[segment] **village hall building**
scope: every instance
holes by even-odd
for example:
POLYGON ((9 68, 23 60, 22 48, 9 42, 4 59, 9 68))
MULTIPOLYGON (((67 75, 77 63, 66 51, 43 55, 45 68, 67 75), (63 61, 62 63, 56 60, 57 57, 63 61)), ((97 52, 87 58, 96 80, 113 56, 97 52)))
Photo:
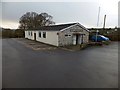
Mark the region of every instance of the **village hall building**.
POLYGON ((85 28, 85 27, 78 23, 70 23, 68 24, 62 24, 58 25, 44 26, 38 28, 40 29, 32 30, 25 30, 25 38, 37 41, 48 44, 56 46, 61 46, 72 45, 76 45, 86 43, 88 43, 89 39, 89 33, 88 29, 85 28))

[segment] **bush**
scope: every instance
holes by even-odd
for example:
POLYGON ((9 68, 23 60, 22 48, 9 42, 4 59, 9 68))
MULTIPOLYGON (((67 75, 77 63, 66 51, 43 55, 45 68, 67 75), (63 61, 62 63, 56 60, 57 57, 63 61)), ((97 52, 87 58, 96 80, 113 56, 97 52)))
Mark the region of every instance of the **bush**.
POLYGON ((19 29, 15 30, 5 29, 3 30, 2 31, 2 38, 21 38, 25 36, 24 34, 24 30, 19 29))

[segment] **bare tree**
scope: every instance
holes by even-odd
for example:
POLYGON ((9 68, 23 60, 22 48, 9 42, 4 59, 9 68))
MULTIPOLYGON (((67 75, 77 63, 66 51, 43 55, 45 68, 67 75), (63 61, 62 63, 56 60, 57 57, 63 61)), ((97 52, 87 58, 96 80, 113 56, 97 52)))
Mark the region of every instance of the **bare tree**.
POLYGON ((19 22, 20 24, 19 28, 22 29, 37 29, 41 26, 46 26, 51 25, 56 23, 52 21, 53 17, 52 16, 47 14, 48 13, 43 13, 39 14, 35 12, 28 12, 21 17, 19 22))

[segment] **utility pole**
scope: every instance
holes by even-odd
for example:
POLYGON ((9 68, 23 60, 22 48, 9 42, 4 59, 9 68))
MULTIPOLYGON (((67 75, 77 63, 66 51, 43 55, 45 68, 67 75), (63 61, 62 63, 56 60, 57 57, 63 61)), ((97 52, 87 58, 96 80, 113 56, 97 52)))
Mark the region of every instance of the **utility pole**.
POLYGON ((104 19, 103 29, 105 29, 106 21, 106 16, 105 14, 104 19))
MULTIPOLYGON (((98 15, 97 26, 98 27, 99 26, 99 22, 100 12, 100 6, 99 8, 98 15)), ((96 41, 97 43, 97 38, 99 30, 96 30, 96 41)))
POLYGON ((99 22, 100 12, 100 6, 99 8, 98 15, 97 26, 98 27, 99 26, 99 22))

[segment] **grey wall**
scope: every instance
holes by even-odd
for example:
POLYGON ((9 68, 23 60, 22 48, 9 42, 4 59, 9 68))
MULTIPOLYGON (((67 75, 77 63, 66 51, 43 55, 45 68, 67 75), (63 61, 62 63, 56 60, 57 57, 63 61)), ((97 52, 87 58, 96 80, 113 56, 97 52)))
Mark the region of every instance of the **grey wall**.
POLYGON ((82 33, 80 34, 85 34, 84 38, 83 42, 84 40, 84 43, 87 43, 89 39, 89 32, 87 32, 87 31, 82 29, 79 25, 76 25, 67 29, 62 32, 59 32, 58 40, 59 46, 70 45, 74 44, 73 43, 73 31, 78 31, 82 33), (65 34, 70 35, 72 36, 65 36, 65 34))

